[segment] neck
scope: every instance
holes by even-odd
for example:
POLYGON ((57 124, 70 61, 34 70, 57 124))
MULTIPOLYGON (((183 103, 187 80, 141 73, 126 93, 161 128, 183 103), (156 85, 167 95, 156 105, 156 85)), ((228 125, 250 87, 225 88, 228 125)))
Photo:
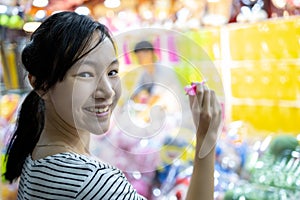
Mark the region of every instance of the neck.
POLYGON ((61 151, 67 152, 71 151, 75 153, 82 154, 89 154, 90 133, 83 131, 79 130, 67 123, 58 115, 50 102, 46 99, 45 124, 44 129, 42 132, 39 140, 36 147, 40 147, 47 148, 50 154, 54 150, 53 154, 63 152, 61 151))

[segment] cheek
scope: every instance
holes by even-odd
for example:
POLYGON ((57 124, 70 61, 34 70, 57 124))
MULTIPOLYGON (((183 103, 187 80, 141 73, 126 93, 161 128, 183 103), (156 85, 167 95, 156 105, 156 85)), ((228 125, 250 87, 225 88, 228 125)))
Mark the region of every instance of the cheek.
POLYGON ((71 112, 73 116, 72 116, 77 123, 81 123, 84 119, 84 115, 83 111, 84 107, 88 105, 89 106, 95 102, 91 101, 93 100, 92 95, 94 91, 94 85, 92 84, 80 84, 76 85, 75 83, 72 93, 70 95, 71 103, 70 101, 71 108, 70 112, 71 112))
POLYGON ((72 111, 72 98, 70 98, 71 94, 70 92, 66 90, 62 90, 61 88, 57 87, 51 93, 50 97, 54 108, 57 114, 65 121, 69 123, 71 123, 73 122, 72 111))
POLYGON ((114 87, 115 93, 115 100, 116 102, 120 99, 122 92, 121 82, 119 80, 117 85, 116 83, 116 86, 114 87))
POLYGON ((75 81, 71 90, 72 90, 71 95, 73 107, 77 107, 87 101, 87 100, 93 93, 95 89, 96 83, 94 82, 88 81, 90 82, 75 81))
POLYGON ((79 84, 68 83, 70 84, 58 84, 51 92, 51 98, 52 102, 57 114, 63 119, 70 124, 74 124, 74 116, 76 119, 76 117, 81 110, 83 104, 86 100, 89 89, 85 87, 86 88, 82 88, 79 84))

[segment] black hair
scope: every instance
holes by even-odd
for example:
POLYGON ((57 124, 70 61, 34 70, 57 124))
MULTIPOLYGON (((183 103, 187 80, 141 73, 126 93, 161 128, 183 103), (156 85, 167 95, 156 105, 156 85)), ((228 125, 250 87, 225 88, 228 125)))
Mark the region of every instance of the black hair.
POLYGON ((34 77, 33 90, 27 95, 22 104, 19 112, 15 131, 12 135, 7 147, 5 160, 6 170, 3 177, 10 182, 15 181, 20 176, 24 162, 27 156, 31 154, 37 142, 44 127, 45 104, 43 100, 36 91, 45 93, 57 83, 63 80, 67 71, 79 60, 85 56, 103 41, 107 37, 114 44, 108 29, 103 25, 89 17, 72 12, 65 11, 54 14, 47 18, 32 34, 29 42, 22 51, 22 61, 24 66, 30 75, 34 77), (97 30, 99 34, 99 41, 91 48, 87 49, 91 43, 93 35, 97 30))

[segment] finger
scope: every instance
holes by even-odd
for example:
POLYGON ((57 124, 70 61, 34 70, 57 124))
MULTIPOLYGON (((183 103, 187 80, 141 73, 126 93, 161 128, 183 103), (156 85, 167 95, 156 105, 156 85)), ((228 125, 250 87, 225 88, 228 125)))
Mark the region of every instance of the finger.
POLYGON ((192 110, 194 102, 195 100, 196 102, 196 97, 194 96, 189 95, 189 97, 188 95, 190 109, 192 110))
POLYGON ((196 94, 197 98, 197 102, 194 102, 199 104, 197 105, 200 109, 202 107, 203 101, 204 91, 203 84, 202 84, 198 82, 196 83, 197 87, 197 92, 196 94))
POLYGON ((202 107, 205 112, 208 113, 209 113, 210 105, 210 91, 206 85, 203 86, 204 91, 202 107))
POLYGON ((217 110, 218 108, 218 103, 215 92, 216 91, 212 90, 210 92, 210 106, 211 106, 213 110, 217 110))
POLYGON ((216 95, 215 91, 211 90, 211 99, 210 99, 212 110, 213 108, 214 113, 220 113, 221 111, 221 105, 216 95))
POLYGON ((215 99, 215 94, 214 90, 211 90, 210 93, 210 105, 213 110, 215 110, 216 106, 215 99))

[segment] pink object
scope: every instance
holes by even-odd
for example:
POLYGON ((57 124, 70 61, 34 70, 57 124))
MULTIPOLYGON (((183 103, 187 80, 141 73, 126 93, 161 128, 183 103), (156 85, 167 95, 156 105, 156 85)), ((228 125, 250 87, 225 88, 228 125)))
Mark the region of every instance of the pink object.
POLYGON ((130 54, 129 56, 128 46, 126 42, 124 42, 123 45, 124 61, 126 65, 130 65, 131 63, 130 54))
POLYGON ((161 41, 160 42, 160 37, 158 36, 154 41, 153 43, 154 49, 155 52, 158 57, 158 60, 161 60, 162 56, 161 53, 161 49, 160 45, 161 41))
MULTIPOLYGON (((197 87, 196 83, 192 83, 191 85, 188 85, 184 87, 184 91, 185 90, 187 95, 194 96, 195 96, 197 91, 197 87)), ((203 80, 201 83, 202 85, 206 83, 206 80, 203 80)))
POLYGON ((191 85, 188 85, 184 87, 185 90, 187 95, 195 96, 196 94, 196 84, 192 83, 191 85))
POLYGON ((180 61, 177 50, 174 36, 170 35, 172 36, 169 36, 167 40, 168 44, 169 54, 169 61, 173 62, 177 62, 180 61))

